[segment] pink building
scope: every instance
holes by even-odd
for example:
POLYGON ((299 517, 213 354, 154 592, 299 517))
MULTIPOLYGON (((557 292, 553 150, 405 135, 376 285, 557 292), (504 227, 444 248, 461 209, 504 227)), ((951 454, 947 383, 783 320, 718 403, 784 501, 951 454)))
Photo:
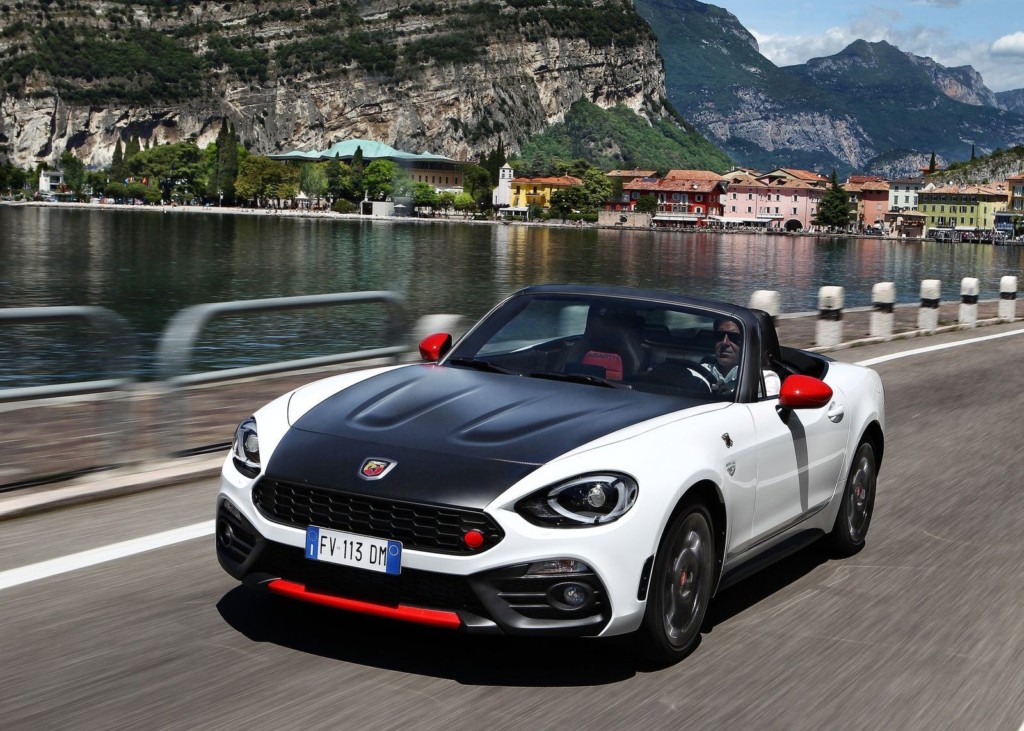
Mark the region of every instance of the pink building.
POLYGON ((769 187, 757 177, 756 171, 736 169, 721 176, 727 183, 727 190, 723 200, 723 213, 720 220, 728 227, 737 226, 755 226, 765 228, 776 225, 778 218, 767 212, 769 208, 769 187))
POLYGON ((828 178, 817 173, 802 170, 779 168, 758 177, 768 186, 768 196, 765 207, 765 213, 773 217, 773 225, 792 231, 801 230, 810 230, 817 213, 817 208, 828 183, 828 178))

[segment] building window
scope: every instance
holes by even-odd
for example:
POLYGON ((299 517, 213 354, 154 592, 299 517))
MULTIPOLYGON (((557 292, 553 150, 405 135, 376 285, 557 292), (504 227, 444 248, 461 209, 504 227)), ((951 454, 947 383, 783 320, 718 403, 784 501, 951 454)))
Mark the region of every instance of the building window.
POLYGON ((794 215, 794 216, 798 214, 798 210, 797 207, 793 207, 792 210, 792 215, 794 215))
MULTIPOLYGON (((753 196, 751 193, 748 193, 747 195, 747 199, 750 200, 752 200, 753 196)), ((749 209, 748 210, 749 212, 749 209)))
POLYGON ((795 194, 793 196, 793 202, 798 202, 798 196, 799 195, 795 194))
POLYGON ((698 194, 697 196, 696 194, 696 201, 700 202, 703 201, 703 196, 702 194, 698 194))
POLYGON ((746 209, 746 211, 748 214, 752 212, 752 209, 749 205, 746 209))
POLYGON ((736 206, 734 205, 732 206, 731 207, 731 212, 735 213, 736 211, 736 206))

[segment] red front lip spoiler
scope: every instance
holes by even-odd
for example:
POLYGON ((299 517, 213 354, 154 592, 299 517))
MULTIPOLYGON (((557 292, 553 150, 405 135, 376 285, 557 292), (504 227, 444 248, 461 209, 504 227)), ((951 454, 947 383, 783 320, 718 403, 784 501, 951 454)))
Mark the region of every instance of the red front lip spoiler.
POLYGON ((463 623, 455 612, 422 608, 403 605, 391 606, 383 605, 326 594, 309 591, 304 585, 281 579, 276 579, 267 583, 267 589, 274 593, 312 603, 343 610, 396 620, 450 629, 460 629, 463 623))

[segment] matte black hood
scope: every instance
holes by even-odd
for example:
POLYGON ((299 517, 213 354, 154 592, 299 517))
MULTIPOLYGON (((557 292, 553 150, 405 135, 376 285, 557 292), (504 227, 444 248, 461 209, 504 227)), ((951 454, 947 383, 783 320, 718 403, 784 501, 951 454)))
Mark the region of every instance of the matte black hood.
POLYGON ((396 369, 362 381, 330 397, 300 417, 278 445, 267 467, 267 475, 276 479, 397 500, 480 508, 539 466, 580 445, 630 425, 697 404, 693 401, 632 391, 481 372, 467 369, 424 365, 396 369), (364 480, 358 472, 368 457, 393 460, 397 464, 380 480, 364 480))

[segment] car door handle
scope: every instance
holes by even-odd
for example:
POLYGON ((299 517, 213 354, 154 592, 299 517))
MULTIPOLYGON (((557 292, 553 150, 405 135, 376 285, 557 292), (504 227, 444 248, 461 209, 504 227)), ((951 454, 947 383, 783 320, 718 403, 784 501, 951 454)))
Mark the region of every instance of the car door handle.
POLYGON ((845 410, 843 405, 837 402, 833 401, 829 406, 827 414, 828 419, 836 423, 840 422, 842 420, 845 410))

